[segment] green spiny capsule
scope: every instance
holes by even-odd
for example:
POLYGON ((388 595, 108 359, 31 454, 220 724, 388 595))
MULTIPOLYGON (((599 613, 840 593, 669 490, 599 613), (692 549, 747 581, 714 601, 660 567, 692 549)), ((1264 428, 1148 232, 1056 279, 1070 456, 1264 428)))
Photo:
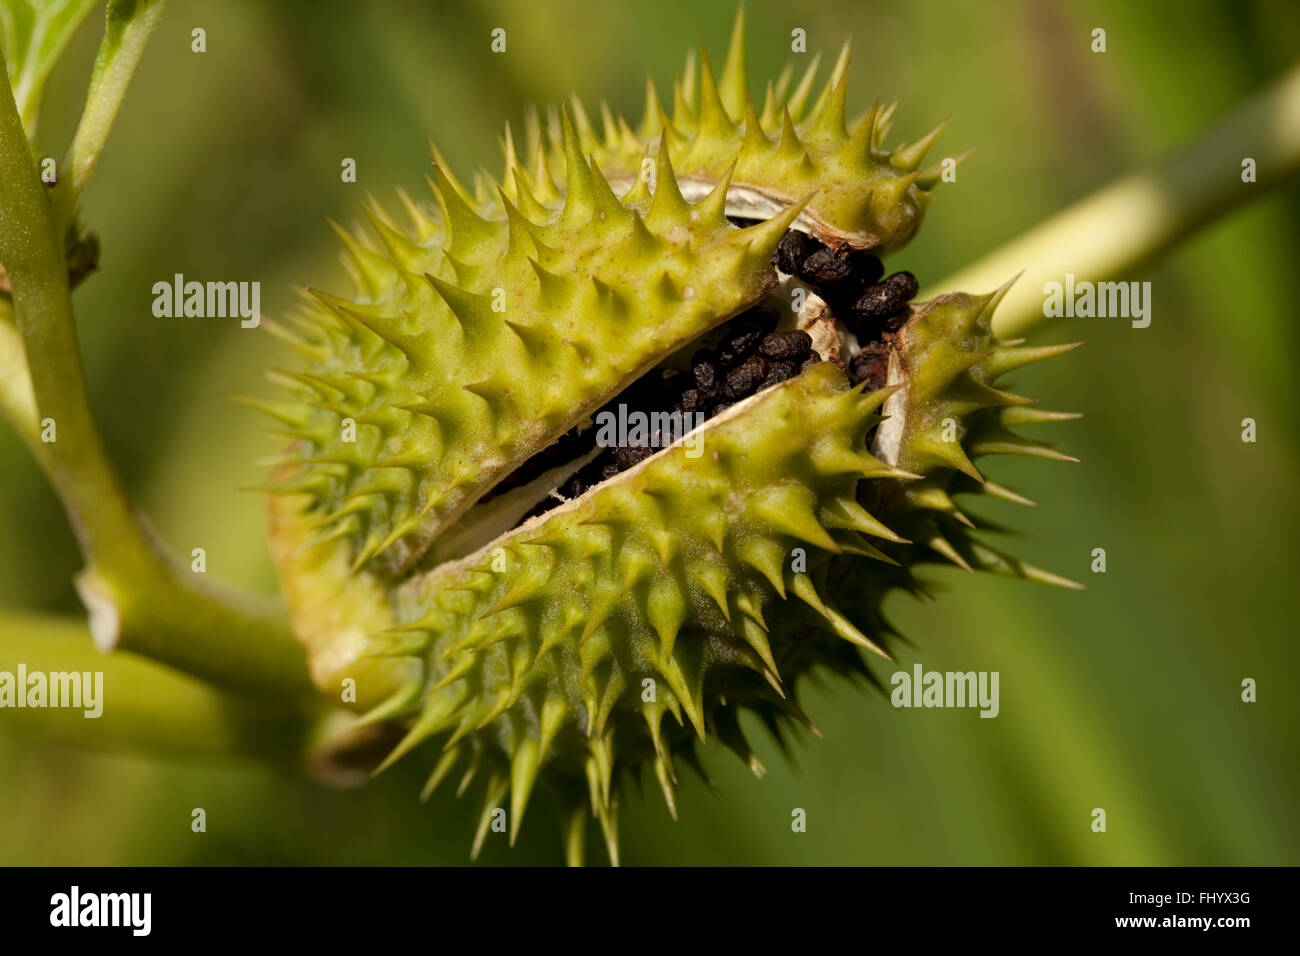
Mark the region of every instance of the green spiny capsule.
POLYGON ((861 652, 887 657, 891 630, 879 606, 891 590, 917 591, 916 567, 934 561, 1069 584, 983 545, 953 496, 972 492, 1024 500, 983 478, 973 460, 996 453, 1067 457, 1015 435, 1014 425, 1057 420, 994 384, 1005 372, 1063 350, 997 342, 990 321, 1000 293, 907 304, 917 286, 906 272, 882 281, 878 260, 914 235, 938 175, 918 169, 933 136, 884 152, 890 110, 877 107, 846 125, 847 47, 815 101, 812 68, 797 85, 784 75, 757 112, 747 95, 741 22, 719 80, 704 55, 676 86, 670 119, 650 86, 645 117, 636 129, 604 107, 600 137, 578 102, 530 125, 530 165, 520 161, 508 129, 504 181, 467 191, 435 153, 433 209, 403 198, 408 224, 369 208, 370 233, 340 230, 356 289, 347 299, 314 291, 291 326, 273 326, 304 358, 303 370, 275 373, 293 400, 263 406, 293 435, 292 462, 277 470, 269 508, 274 558, 317 685, 330 697, 351 677, 365 721, 398 724, 406 733, 383 766, 414 752, 432 768, 425 795, 451 775, 486 782, 476 853, 498 808, 506 808, 512 842, 535 792, 546 789, 561 808, 570 862, 581 861, 587 815, 596 817, 614 863, 620 788, 627 779, 653 773, 673 814, 678 768, 714 737, 760 772, 737 718, 749 709, 778 735, 806 719, 797 703, 798 678, 816 667, 871 676, 861 652), (620 404, 662 423, 616 448, 601 447, 599 423, 620 404), (807 239, 777 248, 792 230, 807 239))

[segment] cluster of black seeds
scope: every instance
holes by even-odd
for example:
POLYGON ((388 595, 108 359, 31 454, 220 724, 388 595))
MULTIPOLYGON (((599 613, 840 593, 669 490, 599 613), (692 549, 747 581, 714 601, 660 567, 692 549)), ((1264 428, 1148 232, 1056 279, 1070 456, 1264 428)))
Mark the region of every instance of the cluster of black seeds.
MULTIPOLYGON (((617 416, 622 405, 627 415, 674 411, 683 415, 685 432, 763 389, 796 376, 823 357, 813 350, 811 336, 802 330, 776 332, 781 315, 773 308, 757 306, 732 320, 718 331, 715 345, 695 351, 688 370, 655 368, 596 411, 592 421, 600 421, 603 412, 617 416)), ((911 272, 899 272, 884 278, 882 263, 869 252, 844 248, 836 250, 797 230, 784 235, 773 255, 773 265, 782 272, 799 278, 827 302, 833 315, 857 337, 861 350, 848 362, 847 373, 853 384, 866 383, 871 390, 886 384, 891 340, 909 317, 909 303, 919 288, 911 272)), ((643 444, 603 448, 556 490, 562 499, 574 498, 641 462, 681 436, 651 434, 643 444)), ((483 501, 529 483, 547 471, 591 454, 596 450, 597 426, 571 430, 550 446, 531 457, 483 497, 483 501)), ((521 521, 556 507, 560 499, 553 494, 537 504, 521 521)), ((740 228, 758 221, 729 217, 740 228)))
POLYGON ((785 234, 773 255, 773 263, 781 272, 796 276, 814 288, 831 307, 838 318, 851 311, 854 303, 863 291, 878 281, 883 273, 883 267, 879 260, 869 252, 845 248, 833 250, 807 234, 792 230, 785 234))
POLYGON ((673 409, 689 413, 702 413, 708 419, 762 389, 794 377, 805 368, 822 358, 812 350, 811 336, 802 330, 775 332, 781 316, 774 308, 758 307, 734 319, 725 327, 716 348, 702 348, 691 359, 690 380, 673 409))
MULTIPOLYGON (((639 411, 648 417, 656 411, 681 413, 684 431, 673 435, 651 434, 645 444, 605 448, 556 490, 564 499, 576 498, 595 486, 640 463, 701 422, 711 418, 761 390, 793 377, 822 358, 812 348, 812 339, 804 330, 775 331, 781 317, 777 310, 760 306, 741 314, 719 329, 715 347, 698 349, 691 358, 689 370, 655 368, 613 398, 592 416, 598 422, 603 411, 617 416, 620 404, 625 406, 627 416, 639 411)), ((588 455, 596 448, 597 427, 574 429, 524 463, 481 500, 528 483, 550 469, 588 455)), ((550 510, 559 504, 558 498, 549 495, 521 520, 550 510)))
MULTIPOLYGON (((628 412, 675 411, 687 417, 685 430, 726 410, 734 404, 770 386, 793 377, 822 358, 812 350, 812 338, 804 331, 775 332, 780 316, 775 309, 757 307, 737 317, 722 328, 717 347, 700 349, 691 358, 689 373, 656 368, 603 407, 616 413, 619 404, 625 404, 628 412)), ((577 497, 592 487, 640 463, 679 437, 651 435, 645 445, 623 445, 605 449, 556 490, 566 499, 577 497)), ((553 499, 540 503, 534 513, 542 513, 558 503, 553 499)), ((588 452, 594 445, 594 433, 587 432, 588 452)))
POLYGON ((828 304, 832 312, 858 339, 863 351, 850 362, 849 373, 854 384, 870 380, 872 389, 883 386, 888 354, 887 340, 908 320, 910 301, 918 292, 918 282, 910 272, 899 272, 882 279, 883 265, 869 252, 845 248, 834 250, 803 232, 789 231, 782 239, 773 255, 773 265, 784 273, 795 276, 813 288, 828 304))

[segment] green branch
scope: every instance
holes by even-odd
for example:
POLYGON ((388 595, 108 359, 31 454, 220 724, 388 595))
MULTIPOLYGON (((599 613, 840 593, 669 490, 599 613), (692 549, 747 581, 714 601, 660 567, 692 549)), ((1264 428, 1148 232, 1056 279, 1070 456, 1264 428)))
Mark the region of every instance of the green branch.
POLYGON ((29 673, 58 673, 103 674, 96 702, 100 717, 85 717, 86 707, 6 708, 6 724, 15 723, 21 733, 35 732, 79 746, 186 758, 216 756, 300 761, 314 732, 316 718, 233 695, 129 653, 106 656, 95 650, 83 622, 34 614, 0 613, 0 672, 17 675, 20 664, 29 673))
POLYGON ((13 322, 12 309, 8 302, 0 301, 0 414, 12 424, 19 436, 35 456, 38 452, 39 436, 38 422, 30 378, 23 352, 21 338, 13 322))
POLYGON ((978 292, 994 289, 1023 272, 996 311, 995 329, 1001 337, 1019 337, 1045 324, 1043 284, 1063 281, 1067 272, 1080 280, 1103 281, 1130 276, 1202 226, 1291 176, 1300 168, 1300 67, 1295 67, 1204 136, 1165 161, 1108 186, 927 291, 930 295, 959 290, 978 292), (1257 183, 1242 182, 1242 161, 1248 157, 1256 161, 1257 183))
POLYGON ((24 348, 37 418, 53 420, 54 440, 36 445, 39 460, 61 498, 89 566, 77 583, 91 613, 92 632, 101 649, 127 648, 223 686, 297 696, 310 694, 304 651, 290 633, 281 608, 270 602, 212 588, 164 554, 131 506, 119 478, 111 466, 91 414, 75 329, 61 235, 50 199, 37 174, 0 55, 0 255, 12 289, 16 326, 24 348))
POLYGON ((64 160, 60 182, 55 194, 58 212, 57 222, 63 223, 92 172, 101 152, 144 48, 166 5, 166 0, 108 0, 105 34, 97 54, 85 107, 75 134, 64 160))
MULTIPOLYGON (((75 202, 96 164, 145 45, 165 7, 166 0, 109 0, 106 11, 105 34, 98 51, 82 116, 64 162, 64 172, 54 189, 54 223, 60 228, 68 222, 75 202)), ((30 141, 32 137, 45 80, 73 33, 97 0, 67 0, 35 8, 31 24, 14 15, 7 0, 0 0, 0 33, 5 39, 0 51, 21 52, 21 62, 0 60, 0 68, 7 68, 20 118, 30 141)), ((9 300, 0 296, 0 411, 38 458, 39 431, 30 375, 9 300)))

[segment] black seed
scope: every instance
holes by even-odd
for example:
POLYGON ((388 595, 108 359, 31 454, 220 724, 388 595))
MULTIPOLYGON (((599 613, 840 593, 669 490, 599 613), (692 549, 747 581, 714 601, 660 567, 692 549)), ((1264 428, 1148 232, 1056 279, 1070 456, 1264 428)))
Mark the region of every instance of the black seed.
POLYGON ((698 389, 692 388, 684 391, 678 404, 677 409, 686 413, 692 413, 698 410, 700 406, 700 393, 698 389))
POLYGON ((767 372, 767 362, 760 356, 755 355, 748 358, 738 367, 727 373, 723 386, 723 396, 734 401, 751 395, 759 386, 767 372))
POLYGON ((919 290, 919 283, 915 276, 911 273, 907 271, 901 271, 888 277, 887 281, 893 283, 902 290, 905 299, 909 301, 914 298, 919 290))
POLYGON ((820 243, 803 233, 792 229, 783 236, 772 256, 773 265, 783 273, 797 276, 804 261, 813 251, 820 247, 820 243))
POLYGON ((906 301, 901 295, 901 291, 886 283, 878 283, 866 289, 853 305, 853 312, 862 319, 882 318, 897 311, 906 301))
POLYGON ((745 318, 740 318, 732 322, 729 327, 730 330, 721 343, 718 350, 718 360, 724 368, 732 368, 738 365, 756 346, 764 333, 757 323, 745 318))
POLYGON ((760 388, 765 388, 795 377, 800 371, 798 363, 794 361, 779 361, 771 364, 760 388))
POLYGON ((816 286, 825 286, 834 287, 855 283, 855 277, 850 264, 829 249, 823 248, 811 254, 804 260, 798 274, 800 278, 816 286))
POLYGON ((607 464, 602 467, 601 472, 601 480, 607 480, 616 476, 621 470, 616 464, 607 464))
POLYGON ((697 386, 702 389, 711 389, 716 386, 718 378, 718 370, 716 364, 716 357, 712 350, 702 349, 695 353, 692 359, 692 375, 697 386))
POLYGON ((887 380, 888 374, 889 348, 882 342, 872 342, 865 346, 849 362, 849 377, 854 384, 867 383, 868 390, 875 390, 884 386, 887 380))
POLYGON ((853 312, 863 319, 881 319, 898 313, 916 293, 918 287, 915 277, 909 272, 900 272, 867 288, 853 305, 853 312))
POLYGON ((811 336, 803 330, 793 330, 788 332, 767 334, 760 342, 759 351, 763 356, 773 360, 800 359, 810 352, 812 344, 811 336))

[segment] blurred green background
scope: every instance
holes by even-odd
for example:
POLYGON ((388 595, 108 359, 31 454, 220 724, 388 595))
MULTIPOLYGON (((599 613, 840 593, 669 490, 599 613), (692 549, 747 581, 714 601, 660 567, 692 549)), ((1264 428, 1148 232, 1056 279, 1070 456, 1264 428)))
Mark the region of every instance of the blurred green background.
MULTIPOLYGON (((1039 508, 984 508, 1025 533, 1010 545, 1020 556, 1088 584, 1082 593, 936 570, 943 599, 923 605, 898 597, 887 608, 914 643, 898 666, 1001 672, 1001 716, 991 721, 962 710, 893 710, 885 698, 838 681, 808 688, 804 706, 826 737, 802 736, 791 768, 763 733, 750 733, 769 774, 758 782, 729 753, 707 750, 715 791, 689 778, 673 824, 653 787, 621 812, 627 864, 1294 864, 1300 861, 1300 696, 1295 693, 1300 521, 1295 263, 1300 257, 1300 189, 1294 183, 1196 236, 1151 274, 1154 322, 1140 331, 1119 320, 1081 320, 1038 336, 1041 341, 1086 340, 1086 347, 1016 377, 1021 391, 1086 418, 1042 432, 1083 462, 991 461, 986 473, 1038 500, 1039 508), (1107 549, 1108 573, 1089 573, 1094 547, 1107 549), (1258 443, 1240 442, 1242 418, 1258 421, 1258 443), (1258 703, 1240 701, 1244 677, 1258 681, 1258 703), (807 833, 791 833, 792 808, 807 810, 807 833), (1108 832, 1091 832, 1092 808, 1107 810, 1108 832)), ((139 504, 176 549, 206 548, 210 575, 262 592, 275 589, 258 495, 238 490, 264 478, 252 460, 277 450, 259 419, 223 397, 232 392, 269 394, 259 370, 288 360, 274 339, 229 321, 153 318, 151 284, 172 277, 261 280, 263 311, 272 316, 294 305, 296 284, 346 290, 326 217, 354 221, 367 192, 388 203, 397 184, 421 194, 431 136, 463 177, 479 162, 496 169, 502 123, 521 120, 523 103, 579 94, 638 115, 647 70, 664 96, 687 48, 703 40, 720 62, 734 10, 728 2, 510 2, 171 0, 82 205, 103 246, 101 268, 74 297, 91 392, 107 442, 139 504), (506 27, 510 52, 493 56, 488 32, 506 27), (341 158, 356 158, 359 183, 340 183, 341 158), (190 52, 190 30, 207 30, 207 53, 190 52)), ((899 98, 895 137, 914 137, 954 112, 940 151, 977 150, 935 202, 920 238, 889 263, 933 283, 1109 180, 1182 144, 1277 75, 1300 53, 1300 7, 1289 0, 1145 2, 748 2, 750 66, 754 95, 787 59, 792 27, 831 57, 850 32, 856 40, 850 107, 899 98), (1108 52, 1089 52, 1092 28, 1107 29, 1108 52)), ((70 748, 33 735, 0 716, 0 864, 466 863, 477 801, 415 800, 427 768, 408 760, 364 790, 339 791, 252 761, 178 760, 70 748), (207 809, 207 833, 190 832, 191 807, 207 809)), ((70 577, 82 565, 56 499, 12 432, 0 431, 0 608, 79 615, 70 577)), ((77 35, 49 87, 38 143, 59 157, 73 129, 103 22, 97 11, 77 35)), ((490 837, 480 864, 560 861, 558 835, 539 799, 515 850, 490 837)), ((591 859, 604 859, 593 829, 591 859)))

